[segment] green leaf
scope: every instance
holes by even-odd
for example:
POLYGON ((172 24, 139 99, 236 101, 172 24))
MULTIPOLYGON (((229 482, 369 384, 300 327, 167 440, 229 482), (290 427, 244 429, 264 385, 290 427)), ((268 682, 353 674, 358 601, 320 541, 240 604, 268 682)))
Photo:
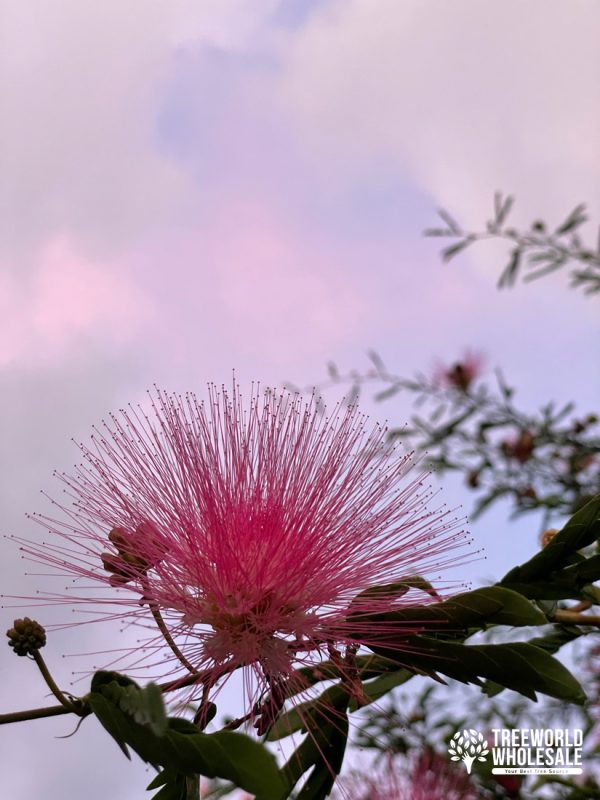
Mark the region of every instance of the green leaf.
POLYGON ((501 227, 505 221, 514 203, 514 197, 509 195, 504 200, 501 192, 496 192, 494 198, 495 221, 497 226, 501 227))
POLYGON ((341 707, 346 708, 348 704, 348 694, 339 684, 329 687, 316 698, 298 704, 285 713, 281 714, 269 730, 267 734, 267 741, 275 741, 286 737, 299 730, 308 730, 312 725, 317 724, 324 714, 327 715, 329 709, 341 707))
POLYGON ((376 402, 380 402, 390 398, 396 395, 401 389, 401 387, 397 385, 393 385, 379 392, 374 395, 374 399, 376 402))
POLYGON ((137 683, 125 675, 117 672, 100 670, 95 673, 92 677, 91 686, 91 691, 100 691, 102 686, 114 683, 124 687, 130 686, 139 687, 137 683))
POLYGON ((545 624, 547 620, 544 614, 524 596, 514 591, 496 586, 481 588, 475 592, 499 600, 502 604, 502 608, 488 619, 489 623, 497 625, 524 626, 545 624))
POLYGON ((328 735, 321 750, 321 757, 314 767, 298 796, 296 800, 321 800, 329 794, 341 769, 347 744, 348 730, 348 715, 344 714, 342 718, 338 720, 336 726, 326 731, 328 735))
POLYGON ((187 800, 188 796, 186 782, 186 778, 183 776, 178 776, 174 781, 167 784, 159 790, 159 792, 152 797, 152 800, 187 800))
MULTIPOLYGON (((554 625, 542 636, 531 639, 528 643, 552 655, 565 645, 584 635, 584 631, 574 626, 569 628, 559 625, 554 625)), ((490 697, 497 696, 505 687, 493 681, 486 681, 483 687, 483 691, 490 697)))
POLYGON ((503 288, 513 286, 515 282, 520 265, 522 254, 520 247, 515 247, 512 251, 508 262, 500 276, 498 283, 498 288, 503 288))
MULTIPOLYGON (((408 643, 412 649, 396 650, 396 660, 406 668, 415 668, 431 676, 437 672, 465 683, 481 684, 482 678, 493 681, 506 688, 510 688, 534 700, 538 692, 569 702, 580 704, 585 701, 585 694, 577 681, 563 665, 543 649, 529 643, 511 643, 488 645, 468 645, 420 636, 416 636, 404 644, 405 649, 408 643)), ((390 659, 395 651, 390 646, 372 648, 390 659)))
MULTIPOLYGON (((247 736, 235 732, 222 730, 209 735, 222 746, 228 757, 235 766, 238 786, 253 794, 266 800, 274 800, 278 797, 286 797, 284 780, 272 753, 259 742, 247 736)), ((231 777, 225 774, 217 777, 231 777)))
POLYGON ((187 793, 185 776, 170 770, 162 770, 147 787, 148 791, 159 788, 157 794, 153 795, 152 800, 186 800, 187 793))
POLYGON ((442 250, 441 255, 443 261, 447 262, 457 255, 472 243, 472 239, 466 238, 461 241, 442 250))
POLYGON ((150 783, 146 788, 149 790, 160 787, 168 783, 170 779, 173 775, 169 770, 161 770, 150 783))
POLYGON ((585 213, 586 209, 586 204, 583 203, 576 206, 563 223, 556 229, 555 234, 562 235, 570 231, 584 223, 588 218, 585 213))
POLYGON ((260 743, 240 733, 225 731, 209 734, 202 733, 189 721, 177 718, 166 718, 166 726, 162 723, 164 708, 155 688, 141 689, 132 681, 115 673, 99 673, 94 676, 91 692, 88 697, 91 708, 107 731, 113 736, 125 754, 129 757, 128 747, 132 749, 145 761, 168 770, 169 782, 165 787, 161 800, 175 798, 182 780, 170 776, 191 776, 199 774, 230 780, 237 786, 256 796, 256 800, 275 800, 286 796, 286 784, 272 754, 260 743), (159 700, 162 712, 158 710, 159 700))
POLYGON ((555 653, 565 645, 570 643, 585 633, 577 627, 567 627, 560 625, 553 625, 545 635, 530 640, 529 644, 533 645, 551 654, 555 653))
POLYGON ((335 694, 331 693, 329 701, 317 708, 315 714, 307 717, 307 733, 305 739, 290 757, 283 770, 288 782, 289 793, 302 775, 310 769, 310 774, 296 800, 320 800, 328 795, 341 768, 346 748, 349 724, 347 712, 348 694, 343 692, 335 694))
POLYGON ((446 237, 454 235, 453 231, 448 228, 428 228, 423 231, 423 236, 430 237, 446 237))
POLYGON ((464 632, 470 629, 484 627, 488 624, 529 625, 543 624, 547 621, 544 615, 528 600, 516 592, 503 587, 493 586, 458 594, 443 602, 417 606, 409 606, 392 611, 371 614, 359 613, 351 613, 348 619, 358 624, 356 630, 352 632, 352 636, 363 641, 368 646, 378 638, 376 627, 380 626, 383 632, 378 636, 382 642, 389 640, 392 625, 398 625, 398 636, 409 636, 419 631, 432 630, 449 633, 464 632))
POLYGON ((600 493, 590 501, 573 516, 563 528, 548 544, 526 563, 510 570, 500 583, 501 585, 531 581, 544 577, 565 565, 567 557, 600 538, 600 493))
POLYGON ((92 692, 88 697, 88 701, 91 709, 107 732, 111 735, 127 758, 131 760, 130 754, 126 744, 127 734, 123 727, 123 715, 114 705, 100 694, 92 692))
POLYGON ((115 682, 102 685, 101 692, 104 696, 115 700, 121 710, 130 716, 141 725, 148 725, 155 735, 161 736, 167 731, 168 723, 160 689, 156 684, 151 683, 142 689, 134 684, 123 686, 115 682))
POLYGON ((446 223, 453 234, 461 234, 462 232, 461 228, 457 221, 443 208, 438 208, 437 212, 441 219, 446 223))
POLYGON ((600 495, 598 495, 577 512, 559 533, 540 551, 527 562, 510 570, 501 581, 500 585, 511 588, 530 598, 551 600, 568 599, 595 594, 593 587, 585 589, 591 582, 600 578, 600 556, 585 559, 578 551, 596 541, 600 536, 600 495))
POLYGON ((418 575, 405 578, 401 581, 392 583, 372 586, 358 594, 353 600, 350 605, 350 610, 357 608, 365 601, 369 601, 374 599, 378 599, 382 602, 388 601, 391 602, 396 599, 405 595, 411 588, 416 589, 436 598, 440 597, 433 585, 425 579, 418 575))

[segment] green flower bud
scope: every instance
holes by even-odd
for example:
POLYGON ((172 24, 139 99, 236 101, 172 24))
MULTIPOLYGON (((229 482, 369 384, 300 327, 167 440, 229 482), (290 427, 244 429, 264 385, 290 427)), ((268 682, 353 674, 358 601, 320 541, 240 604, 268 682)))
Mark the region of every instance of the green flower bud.
POLYGON ((7 631, 6 634, 9 640, 9 644, 17 655, 24 656, 32 654, 46 645, 46 634, 44 628, 37 622, 27 617, 20 619, 16 619, 12 628, 7 631))

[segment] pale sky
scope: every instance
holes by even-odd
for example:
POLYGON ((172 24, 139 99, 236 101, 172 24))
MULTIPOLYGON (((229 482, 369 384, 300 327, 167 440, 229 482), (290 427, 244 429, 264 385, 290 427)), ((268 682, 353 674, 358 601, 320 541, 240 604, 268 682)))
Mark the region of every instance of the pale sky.
MULTIPOLYGON (((427 0, 168 0, 42 0, 35 4, 0 0, 0 405, 2 534, 37 535, 24 513, 40 509, 39 489, 53 491, 52 469, 68 469, 78 457, 70 439, 87 439, 92 424, 127 401, 137 402, 154 382, 169 390, 202 390, 207 381, 228 382, 234 367, 240 382, 307 384, 322 379, 329 358, 345 369, 366 365, 365 351, 377 349, 392 369, 403 374, 429 369, 436 358, 454 361, 466 346, 482 351, 518 385, 525 405, 574 398, 584 412, 598 407, 598 301, 566 290, 566 275, 506 292, 495 291, 502 253, 482 245, 449 266, 440 265, 436 242, 420 236, 443 204, 468 227, 485 221, 496 189, 517 195, 516 224, 541 216, 557 223, 581 200, 600 221, 600 104, 598 99, 600 8, 594 0, 427 0)), ((0 796, 24 800, 46 797, 127 800, 141 795, 152 774, 126 760, 92 719, 70 740, 57 739, 75 726, 61 719, 0 728, 0 796)), ((508 529, 503 511, 471 527, 478 547, 486 547, 488 562, 471 566, 468 579, 495 578, 537 546, 531 522, 508 529)), ((34 666, 6 650, 0 659, 0 706, 6 711, 47 703, 34 666)), ((61 654, 102 649, 97 630, 57 633, 45 650, 61 684, 96 662, 61 654)), ((20 578, 27 568, 10 540, 2 542, 4 594, 32 594, 42 578, 20 578)), ((399 425, 410 408, 403 400, 364 407, 372 415, 399 425)), ((472 496, 456 483, 447 488, 448 501, 469 510, 472 496)), ((23 612, 3 609, 4 628, 23 612)), ((583 232, 593 243, 596 229, 589 224, 583 232)))

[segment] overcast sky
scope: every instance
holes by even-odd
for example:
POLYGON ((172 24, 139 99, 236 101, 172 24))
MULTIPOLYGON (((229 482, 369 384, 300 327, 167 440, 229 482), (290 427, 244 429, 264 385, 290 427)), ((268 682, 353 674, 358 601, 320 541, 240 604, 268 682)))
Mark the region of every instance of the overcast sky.
MULTIPOLYGON (((403 374, 430 368, 436 358, 454 360, 466 346, 486 352, 489 365, 501 364, 530 408, 552 398, 577 400, 583 410, 597 409, 599 302, 566 290, 565 276, 501 293, 494 288, 501 264, 498 251, 482 246, 450 266, 440 265, 435 241, 420 237, 443 204, 467 226, 484 222, 496 188, 517 195, 515 223, 542 216, 557 223, 578 201, 588 202, 595 220, 600 219, 599 4, 593 0, 426 0, 105 0, 40 0, 36 3, 0 1, 0 429, 2 533, 36 535, 24 515, 39 508, 41 488, 53 491, 52 469, 68 468, 77 457, 70 438, 86 439, 94 422, 126 401, 137 401, 151 384, 202 393, 206 381, 228 382, 234 367, 241 384, 320 381, 327 359, 345 368, 364 366, 366 350, 377 349, 392 369, 403 374)), ((53 738, 73 729, 64 719, 0 728, 0 796, 24 800, 45 797, 127 800, 142 796, 143 766, 128 764, 92 719, 69 741, 53 738), (102 770, 90 749, 103 753, 102 770)), ((471 528, 489 558, 471 576, 493 578, 536 547, 531 523, 518 526, 519 537, 507 547, 503 512, 471 528)), ((30 663, 10 656, 8 649, 0 659, 0 700, 3 710, 45 704, 44 690, 30 663)), ((91 632, 53 637, 46 651, 62 684, 93 662, 60 655, 100 649, 91 632)), ((14 544, 1 542, 4 593, 35 592, 14 544)), ((378 406, 366 401, 368 412, 399 424, 408 408, 402 402, 378 406)), ((471 496, 451 485, 448 499, 469 509, 471 496)), ((3 610, 5 629, 16 614, 3 610)))

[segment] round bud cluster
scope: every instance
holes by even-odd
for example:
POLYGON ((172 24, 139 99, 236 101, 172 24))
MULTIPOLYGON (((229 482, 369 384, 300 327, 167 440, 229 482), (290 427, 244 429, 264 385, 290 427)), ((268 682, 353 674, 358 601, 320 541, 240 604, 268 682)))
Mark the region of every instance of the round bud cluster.
POLYGON ((24 656, 32 654, 46 645, 46 634, 44 628, 37 622, 27 617, 15 620, 13 628, 7 630, 6 634, 9 640, 9 644, 17 655, 24 656))

